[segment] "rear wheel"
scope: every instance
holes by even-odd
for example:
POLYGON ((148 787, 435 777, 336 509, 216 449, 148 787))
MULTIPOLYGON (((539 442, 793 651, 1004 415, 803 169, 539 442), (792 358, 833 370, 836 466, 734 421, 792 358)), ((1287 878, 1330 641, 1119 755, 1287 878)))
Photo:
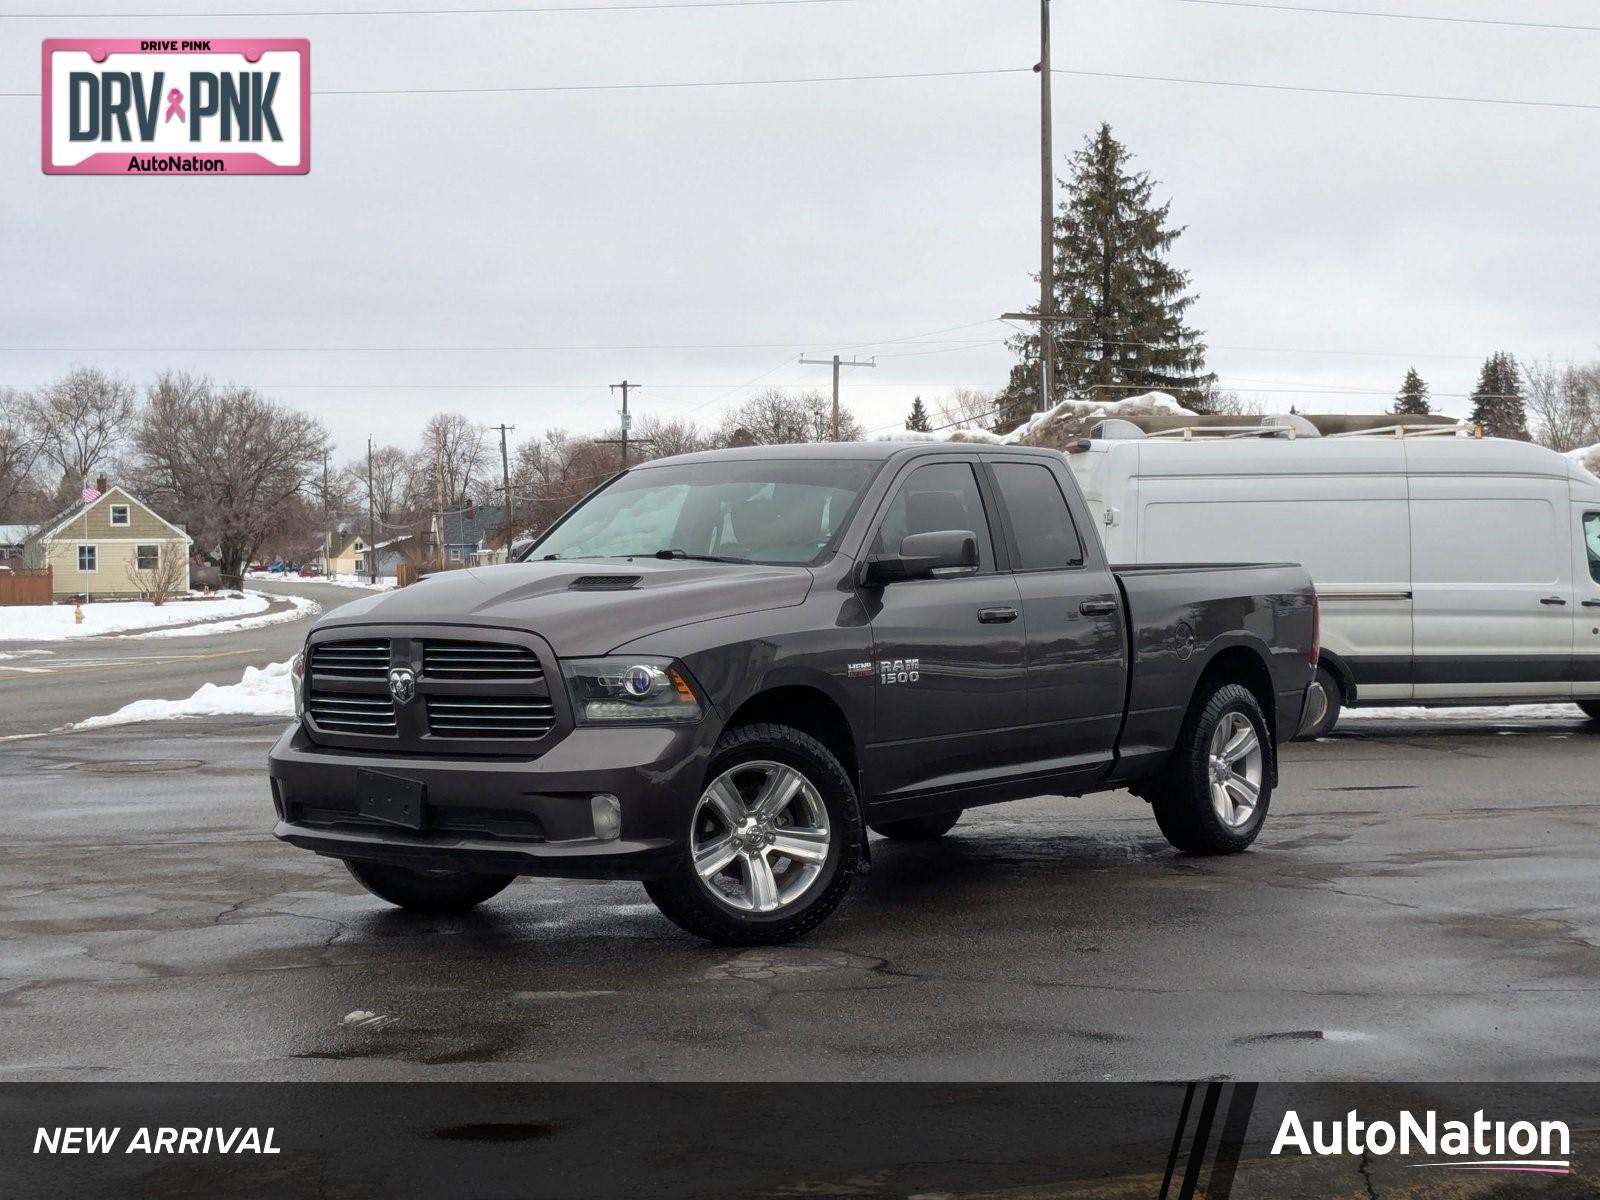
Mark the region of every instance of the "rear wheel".
POLYGON ((413 912, 435 914, 464 912, 495 896, 513 882, 515 876, 447 871, 422 871, 385 864, 355 860, 344 860, 351 875, 369 892, 390 903, 413 912))
POLYGON ((941 837, 956 825, 964 812, 959 809, 952 812, 869 824, 869 828, 875 833, 891 840, 910 841, 932 840, 941 837))
POLYGON ((855 788, 835 756, 817 740, 793 727, 757 722, 724 733, 713 755, 702 794, 694 808, 680 861, 667 877, 645 882, 646 892, 665 916, 692 934, 724 945, 764 945, 788 941, 816 927, 841 903, 851 883, 862 828, 855 788))
POLYGON ((1265 717, 1254 694, 1238 683, 1220 683, 1197 702, 1184 722, 1177 746, 1161 776, 1146 789, 1161 830, 1171 844, 1181 851, 1205 854, 1237 853, 1247 848, 1258 836, 1271 802, 1273 747, 1265 717))
POLYGON ((1600 700, 1584 700, 1578 702, 1578 707, 1592 720, 1600 722, 1600 700))
POLYGON ((1308 694, 1306 712, 1297 738, 1301 740, 1311 740, 1331 733, 1341 714, 1345 699, 1342 686, 1337 677, 1325 666, 1319 665, 1308 694))

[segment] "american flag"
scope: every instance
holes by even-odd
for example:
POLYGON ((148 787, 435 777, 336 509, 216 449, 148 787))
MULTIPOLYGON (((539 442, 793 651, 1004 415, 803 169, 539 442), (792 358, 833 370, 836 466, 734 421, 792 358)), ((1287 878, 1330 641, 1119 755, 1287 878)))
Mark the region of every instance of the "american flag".
POLYGON ((82 502, 89 503, 99 498, 101 494, 97 489, 91 486, 85 486, 82 491, 82 502))

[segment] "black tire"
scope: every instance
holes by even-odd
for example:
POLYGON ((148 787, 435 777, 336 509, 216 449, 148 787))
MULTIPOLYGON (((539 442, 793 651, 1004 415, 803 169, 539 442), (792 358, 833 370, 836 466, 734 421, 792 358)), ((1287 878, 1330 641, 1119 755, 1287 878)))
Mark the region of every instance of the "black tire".
POLYGON ((1308 698, 1305 719, 1297 735, 1297 740, 1312 740, 1331 733, 1340 717, 1345 700, 1343 688, 1337 676, 1325 666, 1319 665, 1316 670, 1312 688, 1308 698))
POLYGON ((425 914, 448 914, 465 912, 498 894, 516 878, 512 875, 484 874, 447 871, 421 871, 385 864, 355 860, 343 860, 351 875, 370 893, 407 911, 425 914))
MULTIPOLYGON (((769 912, 740 911, 713 895, 713 885, 701 878, 694 865, 688 828, 678 862, 667 876, 644 883, 649 897, 667 918, 691 934, 720 945, 741 946, 769 945, 790 941, 815 928, 839 906, 851 886, 863 833, 858 798, 848 775, 835 756, 818 740, 790 726, 765 722, 739 726, 724 732, 713 753, 703 785, 708 788, 720 777, 746 763, 773 762, 800 772, 826 814, 829 841, 825 859, 806 889, 791 902, 769 912)), ((697 816, 686 813, 685 820, 693 824, 697 816)))
POLYGON ((1208 695, 1198 696, 1183 724, 1176 747, 1161 775, 1145 789, 1162 832, 1172 846, 1183 852, 1201 854, 1226 854, 1242 852, 1255 840, 1265 820, 1271 802, 1275 754, 1266 720, 1254 693, 1238 683, 1224 682, 1212 686, 1208 695), (1211 752, 1214 735, 1225 720, 1232 722, 1233 714, 1241 714, 1253 728, 1261 751, 1260 782, 1252 815, 1238 826, 1225 824, 1213 805, 1211 752))
POLYGON ((891 840, 904 841, 918 841, 933 840, 941 837, 956 825, 964 813, 959 809, 951 812, 906 819, 868 824, 873 832, 891 840))
POLYGON ((1600 700, 1586 700, 1582 701, 1578 701, 1578 707, 1593 721, 1600 722, 1600 700))

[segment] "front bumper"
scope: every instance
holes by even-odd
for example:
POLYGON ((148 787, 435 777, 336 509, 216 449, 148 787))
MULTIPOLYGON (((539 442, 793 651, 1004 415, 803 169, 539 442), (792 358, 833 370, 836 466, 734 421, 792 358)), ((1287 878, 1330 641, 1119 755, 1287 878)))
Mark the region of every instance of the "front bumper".
POLYGON ((443 758, 328 747, 312 741, 298 722, 282 735, 268 755, 277 838, 317 853, 415 868, 588 878, 654 879, 670 869, 685 841, 711 750, 712 732, 704 725, 687 727, 577 728, 539 758, 443 758), (425 789, 423 827, 419 832, 359 816, 357 772, 374 771, 421 783, 425 789), (617 797, 621 804, 621 834, 610 841, 595 836, 590 798, 603 792, 617 797))

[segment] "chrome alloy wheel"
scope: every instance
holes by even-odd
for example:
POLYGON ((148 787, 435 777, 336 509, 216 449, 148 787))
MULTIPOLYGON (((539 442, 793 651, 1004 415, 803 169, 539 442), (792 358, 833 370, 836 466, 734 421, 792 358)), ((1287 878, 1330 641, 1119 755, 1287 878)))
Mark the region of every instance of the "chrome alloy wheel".
POLYGON ((725 906, 740 912, 772 913, 797 901, 815 884, 827 860, 832 838, 826 808, 814 785, 794 767, 764 760, 741 763, 711 781, 696 806, 691 829, 691 852, 695 871, 711 895, 725 906))
POLYGON ((1209 784, 1213 809, 1224 826, 1232 831, 1246 827, 1255 815, 1263 779, 1265 756, 1255 727, 1243 712, 1235 711, 1226 714, 1220 719, 1210 740, 1208 764, 1209 784))

